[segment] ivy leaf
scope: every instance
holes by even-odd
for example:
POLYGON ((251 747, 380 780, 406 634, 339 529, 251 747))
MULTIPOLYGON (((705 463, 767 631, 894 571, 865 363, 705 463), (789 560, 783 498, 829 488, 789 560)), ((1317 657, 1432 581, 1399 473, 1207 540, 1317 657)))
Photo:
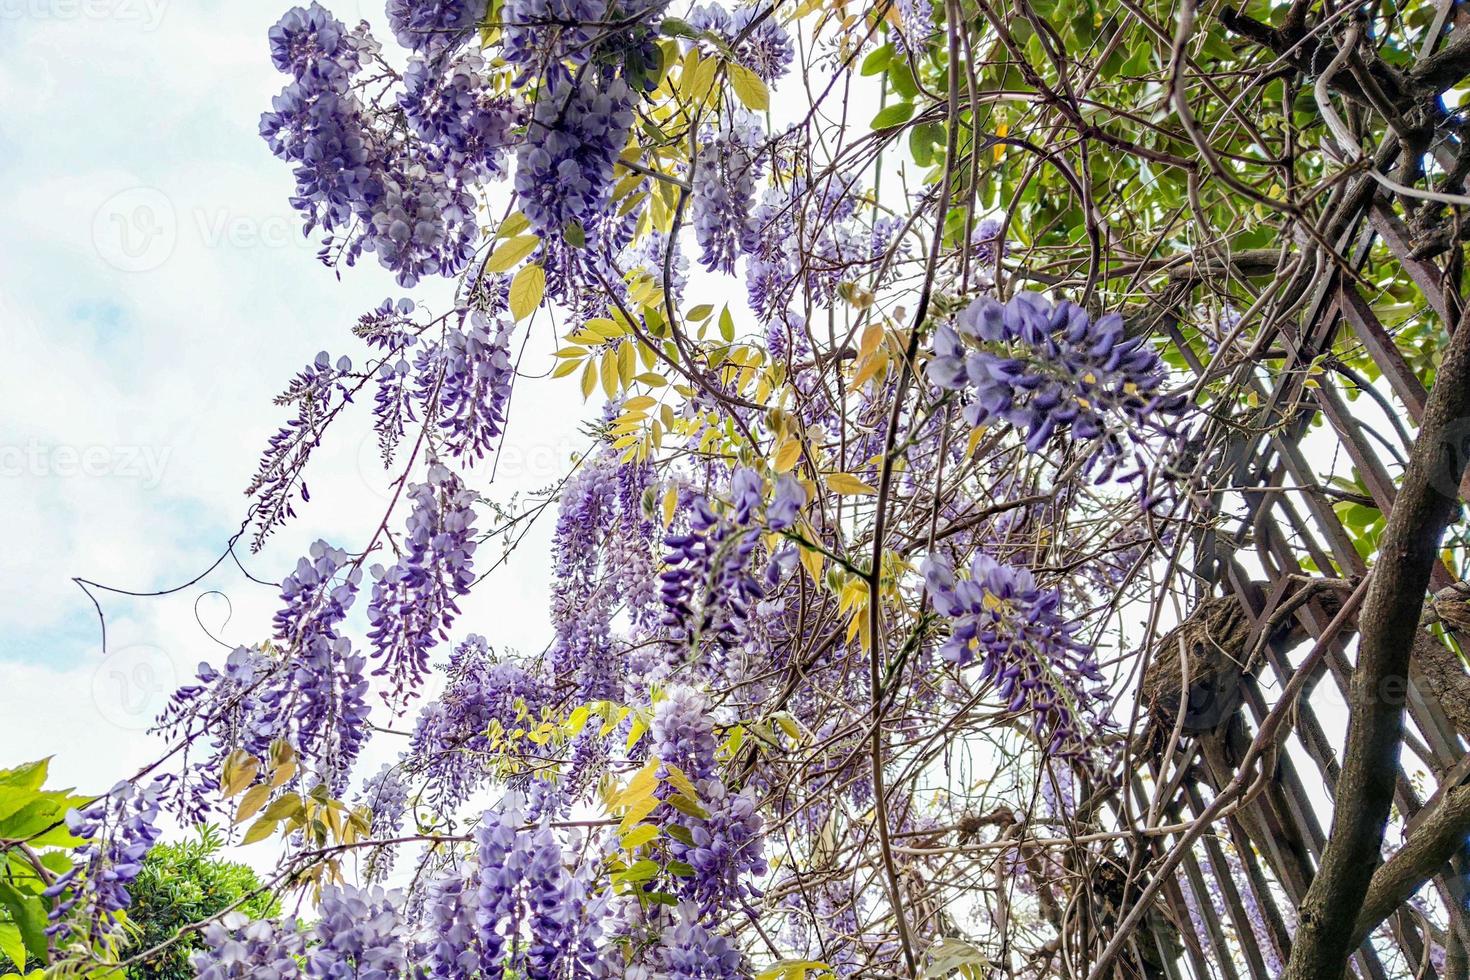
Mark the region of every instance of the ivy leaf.
POLYGON ((747 108, 756 111, 763 111, 769 108, 770 102, 769 92, 764 81, 751 70, 731 61, 727 66, 731 84, 736 94, 747 108))
POLYGON ((546 282, 545 273, 539 265, 532 264, 524 267, 514 276, 509 291, 509 304, 512 315, 516 321, 525 319, 538 308, 545 294, 546 282))

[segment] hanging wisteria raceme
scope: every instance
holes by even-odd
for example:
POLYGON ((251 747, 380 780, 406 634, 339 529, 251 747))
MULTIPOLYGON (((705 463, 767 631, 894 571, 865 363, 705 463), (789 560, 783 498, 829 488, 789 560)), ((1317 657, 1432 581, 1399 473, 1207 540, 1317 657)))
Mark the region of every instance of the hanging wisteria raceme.
POLYGON ((411 51, 434 54, 455 48, 467 41, 485 13, 486 0, 387 0, 387 22, 399 44, 411 51))
POLYGON ((733 980, 749 974, 739 950, 731 946, 725 937, 713 932, 701 923, 697 910, 691 903, 680 904, 677 921, 667 927, 662 933, 659 960, 661 971, 652 975, 677 980, 733 980))
POLYGON ((518 155, 514 184, 523 211, 533 229, 549 243, 561 243, 569 233, 595 244, 606 225, 616 160, 627 141, 633 121, 633 92, 621 77, 601 85, 590 72, 577 81, 561 78, 538 93, 518 155))
POLYGON ((504 36, 501 48, 502 56, 526 74, 537 76, 564 72, 568 65, 581 65, 592 54, 591 43, 601 32, 598 26, 610 20, 607 0, 510 0, 501 7, 504 36))
POLYGON ((710 270, 733 274, 736 258, 757 248, 757 229, 752 222, 755 184, 760 174, 758 167, 758 144, 761 134, 758 122, 723 129, 705 142, 695 160, 694 189, 691 217, 701 249, 700 262, 710 270))
POLYGON ((191 956, 191 965, 198 980, 294 980, 303 976, 301 961, 308 938, 293 919, 280 922, 249 919, 243 912, 233 911, 206 925, 203 934, 206 949, 191 956))
MULTIPOLYGON (((386 763, 379 771, 364 782, 357 801, 370 812, 369 831, 375 839, 385 839, 397 837, 403 828, 405 817, 409 809, 411 788, 406 781, 403 764, 386 763)), ((373 852, 369 857, 365 877, 369 882, 382 880, 392 870, 395 852, 390 846, 373 852)))
POLYGON ((975 427, 999 417, 1025 432, 1027 450, 1040 451, 1054 436, 1065 433, 1080 444, 1100 443, 1091 453, 1105 460, 1105 476, 1122 453, 1122 440, 1130 431, 1166 428, 1183 407, 1183 396, 1163 392, 1165 373, 1159 357, 1139 339, 1125 336, 1123 317, 1113 313, 1094 320, 1081 308, 1065 301, 1054 305, 1037 293, 1021 292, 1005 303, 981 296, 937 330, 927 376, 939 387, 973 395, 963 414, 975 427))
POLYGON ((429 651, 447 637, 459 610, 456 600, 467 593, 474 578, 474 495, 444 465, 431 465, 425 482, 411 487, 406 494, 411 504, 400 561, 387 568, 376 564, 372 570, 375 581, 368 615, 375 658, 383 661, 374 672, 391 678, 395 695, 415 696, 418 682, 429 670, 429 651))
POLYGON ((90 841, 76 856, 76 863, 52 882, 43 894, 53 901, 47 933, 53 944, 64 943, 85 924, 85 934, 78 937, 92 944, 108 943, 121 928, 118 914, 125 914, 132 902, 128 887, 141 873, 143 859, 162 833, 158 825, 163 793, 167 788, 167 779, 155 779, 143 785, 120 781, 108 794, 82 810, 69 810, 64 817, 67 830, 74 836, 90 841))
POLYGON ((450 809, 462 803, 484 784, 493 770, 492 729, 508 732, 539 717, 552 700, 548 686, 534 668, 511 656, 498 657, 483 637, 470 635, 456 647, 445 666, 446 687, 442 694, 421 709, 404 764, 405 770, 416 775, 442 808, 450 809))
POLYGON ((425 152, 448 177, 456 181, 476 182, 504 177, 508 149, 515 143, 514 132, 523 122, 519 108, 511 96, 497 95, 489 88, 485 59, 478 53, 467 51, 456 54, 447 66, 440 66, 442 56, 415 57, 404 72, 404 87, 397 100, 417 137, 425 143, 425 152))
POLYGON ((476 310, 466 327, 449 329, 444 344, 435 352, 441 363, 435 407, 441 417, 440 424, 446 431, 444 447, 451 456, 469 456, 477 460, 490 452, 503 431, 514 375, 509 347, 515 323, 507 316, 492 321, 476 310))
POLYGON ((1090 649, 1075 637, 1076 626, 1061 615, 1059 594, 1039 587, 1029 569, 1003 565, 983 553, 973 559, 967 579, 958 577, 948 560, 937 555, 925 560, 924 577, 936 610, 948 620, 949 635, 939 652, 944 661, 959 668, 980 661, 979 682, 992 684, 1009 711, 1031 713, 1031 729, 1051 753, 1080 751, 1090 727, 1088 716, 1098 708, 1104 679, 1090 649))
POLYGON ((759 541, 759 526, 754 522, 762 502, 761 477, 751 469, 740 469, 730 478, 730 502, 718 510, 703 496, 694 501, 687 531, 665 536, 667 570, 661 574, 665 624, 675 630, 674 637, 696 654, 706 641, 726 651, 738 641, 749 606, 765 594, 750 566, 759 541))
POLYGON ((736 61, 753 72, 767 84, 773 85, 786 75, 794 58, 795 46, 788 32, 781 26, 776 9, 757 5, 739 6, 732 11, 717 3, 708 3, 695 6, 688 16, 689 24, 718 38, 731 49, 736 61))
MULTIPOLYGON (((177 690, 158 719, 159 728, 173 737, 209 739, 209 753, 194 763, 206 787, 214 787, 225 758, 236 750, 263 759, 274 741, 284 738, 311 766, 315 777, 338 791, 346 785, 352 765, 368 737, 366 660, 340 630, 357 593, 361 570, 340 550, 318 540, 281 584, 282 608, 275 615, 276 645, 233 650, 220 670, 202 662, 195 682, 177 690)), ((198 792, 176 801, 180 811, 201 815, 207 808, 198 792)))

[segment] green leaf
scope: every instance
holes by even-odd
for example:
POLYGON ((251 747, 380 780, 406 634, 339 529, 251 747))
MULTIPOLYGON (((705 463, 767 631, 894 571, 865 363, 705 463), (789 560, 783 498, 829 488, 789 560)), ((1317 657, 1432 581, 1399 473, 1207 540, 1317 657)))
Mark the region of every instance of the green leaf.
POLYGON ((667 798, 666 803, 685 814, 702 820, 708 818, 708 813, 698 802, 681 794, 674 794, 667 798))
POLYGON ((0 881, 0 906, 3 906, 18 929, 25 948, 33 958, 42 961, 46 959, 48 948, 47 936, 45 932, 47 925, 47 904, 43 898, 24 895, 8 882, 0 881))
POLYGON ((651 860, 643 859, 630 866, 626 871, 622 872, 620 876, 623 881, 636 883, 648 880, 654 877, 660 869, 658 864, 651 860))
POLYGON ((756 974, 755 980, 803 980, 809 971, 825 972, 831 969, 827 963, 813 960, 781 960, 756 974))
POLYGON ((662 21, 658 31, 665 36, 696 39, 702 36, 703 32, 693 26, 686 21, 679 18, 669 17, 662 21))
POLYGON ((277 821, 272 819, 262 817, 249 827, 241 843, 247 845, 263 840, 269 837, 276 831, 277 821))
POLYGON ((24 970, 27 954, 26 947, 18 926, 11 921, 0 922, 0 953, 4 954, 18 970, 24 970))
POLYGON ((876 114, 871 123, 871 129, 878 130, 896 127, 909 120, 913 116, 914 106, 909 102, 899 102, 887 106, 876 114))
POLYGON ((39 790, 44 783, 48 773, 50 757, 14 768, 0 770, 0 787, 4 787, 33 792, 39 790))
POLYGON ((894 46, 890 43, 877 48, 864 58, 860 68, 860 75, 867 76, 878 74, 888 67, 895 53, 894 46))

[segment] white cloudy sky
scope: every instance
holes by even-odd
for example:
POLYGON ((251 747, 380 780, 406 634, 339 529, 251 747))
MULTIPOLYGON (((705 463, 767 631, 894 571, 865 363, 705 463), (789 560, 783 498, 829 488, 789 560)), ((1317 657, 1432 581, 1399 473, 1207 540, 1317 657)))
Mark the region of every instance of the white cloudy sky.
MULTIPOLYGON (((0 270, 0 352, 5 367, 0 428, 0 512, 6 547, 0 550, 0 767, 51 753, 58 781, 97 791, 147 760, 160 744, 142 731, 167 690, 224 647, 264 636, 275 596, 229 567, 165 599, 102 595, 110 653, 103 657, 97 616, 73 575, 138 592, 176 587, 210 566, 241 519, 256 454, 282 417, 270 399, 317 351, 352 352, 348 329, 358 313, 402 292, 375 263, 347 271, 340 282, 317 263, 285 201, 292 180, 256 135, 258 115, 283 82, 266 57, 265 32, 288 4, 281 0, 0 0, 0 270)), ((247 567, 262 579, 278 581, 314 537, 360 548, 382 499, 373 443, 359 419, 349 419, 313 473, 314 507, 247 567)), ((493 496, 548 484, 582 442, 576 432, 583 409, 564 385, 521 385, 493 496)), ((491 579, 465 617, 495 642, 527 649, 544 641, 545 571, 543 527, 508 574, 491 579)), ((369 0, 327 3, 349 21, 383 19, 369 0)), ((533 351, 552 341, 544 322, 532 336, 533 351)), ((434 308, 434 289, 412 294, 434 308)))

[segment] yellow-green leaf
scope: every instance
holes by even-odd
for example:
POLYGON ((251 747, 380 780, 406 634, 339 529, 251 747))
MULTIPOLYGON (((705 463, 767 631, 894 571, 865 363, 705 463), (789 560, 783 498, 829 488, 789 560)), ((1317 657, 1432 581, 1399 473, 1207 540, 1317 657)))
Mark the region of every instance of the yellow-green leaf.
POLYGON ((539 306, 545 294, 546 280, 545 274, 541 267, 533 264, 523 267, 513 278, 509 291, 509 304, 512 315, 518 321, 526 318, 539 306))
POLYGON ((610 399, 616 398, 619 380, 617 352, 611 348, 603 352, 600 367, 600 377, 605 395, 610 399))
POLYGON ((785 442, 777 451, 773 463, 776 473, 786 473, 794 467, 801 457, 801 445, 797 440, 792 439, 785 442))
POLYGON ((620 825, 620 829, 625 830, 639 823, 652 812, 660 802, 657 797, 650 795, 641 798, 631 804, 620 825))
POLYGON ((253 816, 264 806, 269 797, 271 790, 271 786, 264 784, 259 784, 248 789, 242 798, 234 819, 235 824, 241 823, 253 816))
POLYGON ((736 94, 748 108, 757 111, 763 111, 769 108, 770 103, 769 92, 764 81, 751 70, 733 62, 729 62, 727 68, 731 84, 736 94))
POLYGON ((507 240, 497 247, 488 260, 485 267, 488 272, 503 272, 507 271, 532 252, 541 241, 537 235, 522 235, 507 240))
POLYGON ((664 767, 667 771, 666 780, 676 791, 689 797, 697 800, 698 792, 684 772, 676 766, 666 763, 664 767))
POLYGON ((875 495, 877 490, 857 477, 851 474, 838 472, 827 475, 826 482, 831 489, 839 494, 846 495, 875 495))
POLYGON ((660 829, 654 824, 640 824, 631 828, 622 840, 622 847, 630 852, 647 843, 657 837, 660 829))
POLYGON ((245 846, 268 838, 276 831, 277 821, 263 817, 255 822, 247 831, 242 842, 245 846))

